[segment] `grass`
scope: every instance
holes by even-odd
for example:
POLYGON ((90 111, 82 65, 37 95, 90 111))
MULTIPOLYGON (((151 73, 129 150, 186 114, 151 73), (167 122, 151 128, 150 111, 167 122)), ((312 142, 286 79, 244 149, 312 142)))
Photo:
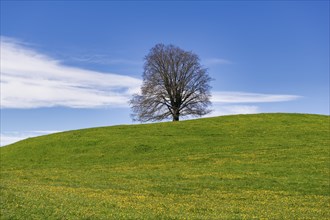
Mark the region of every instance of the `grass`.
POLYGON ((119 126, 96 128, 66 132, 28 139, 0 149, 1 157, 1 219, 330 219, 330 116, 295 114, 258 114, 251 115, 227 116, 170 123, 119 126))

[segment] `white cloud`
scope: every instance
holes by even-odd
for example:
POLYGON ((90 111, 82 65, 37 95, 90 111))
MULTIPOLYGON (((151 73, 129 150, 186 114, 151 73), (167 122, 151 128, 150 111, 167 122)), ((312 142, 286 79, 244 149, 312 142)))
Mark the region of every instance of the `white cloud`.
POLYGON ((207 58, 209 59, 205 59, 203 63, 206 65, 221 65, 228 64, 232 64, 232 62, 226 59, 218 58, 207 58))
POLYGON ((253 114, 262 112, 262 110, 254 104, 261 103, 269 103, 278 102, 293 101, 302 97, 296 95, 274 94, 251 93, 243 92, 218 91, 212 93, 211 101, 213 105, 213 111, 209 114, 205 116, 207 117, 218 116, 222 115, 245 114, 253 114))
POLYGON ((206 115, 205 117, 212 117, 224 115, 247 114, 253 114, 260 113, 259 107, 258 106, 250 105, 225 105, 219 106, 221 105, 215 105, 217 106, 213 106, 213 110, 211 113, 206 115))
MULTIPOLYGON (((11 38, 1 37, 1 108, 31 108, 61 106, 73 108, 125 107, 128 107, 128 101, 133 93, 138 92, 142 81, 133 77, 109 73, 104 73, 66 66, 59 61, 34 50, 28 45, 11 38)), ((213 104, 222 103, 220 104, 258 103, 291 101, 299 98, 299 96, 294 95, 250 93, 242 92, 213 91, 211 100, 213 104)), ((208 59, 207 62, 217 64, 229 63, 228 59, 208 59)), ((248 112, 254 110, 250 108, 245 110, 248 112)), ((238 110, 232 109, 231 112, 239 112, 238 110)), ((123 60, 116 60, 116 62, 126 62, 123 60)), ((229 111, 222 107, 221 111, 229 111)))
POLYGON ((114 59, 109 56, 110 55, 102 54, 85 54, 87 55, 71 56, 67 56, 66 59, 70 60, 68 61, 73 61, 87 63, 91 63, 107 65, 117 65, 136 66, 141 66, 143 65, 143 61, 141 59, 141 61, 125 59, 114 59))
POLYGON ((1 133, 0 136, 0 146, 5 146, 31 137, 34 137, 48 134, 60 132, 61 131, 28 131, 26 132, 9 132, 1 133))
POLYGON ((62 106, 76 108, 119 107, 128 106, 128 101, 132 94, 138 91, 142 81, 132 77, 109 73, 104 73, 66 66, 59 61, 44 55, 30 48, 25 44, 11 38, 1 37, 1 108, 34 108, 43 107, 62 106))
POLYGON ((256 93, 236 92, 229 92, 221 91, 223 92, 217 91, 219 92, 214 92, 212 93, 212 97, 211 99, 212 103, 262 103, 277 102, 292 101, 297 99, 301 97, 299 96, 294 95, 274 94, 266 94, 256 93))

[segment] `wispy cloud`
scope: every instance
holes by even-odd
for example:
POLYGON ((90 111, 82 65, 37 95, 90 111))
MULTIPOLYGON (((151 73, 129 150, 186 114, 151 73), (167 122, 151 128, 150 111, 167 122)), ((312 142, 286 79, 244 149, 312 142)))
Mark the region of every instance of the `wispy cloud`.
MULTIPOLYGON (((110 73, 105 73, 66 66, 60 61, 45 55, 31 48, 31 45, 11 38, 1 37, 1 108, 31 108, 61 106, 73 108, 125 107, 128 107, 128 101, 133 93, 138 92, 142 81, 139 79, 128 76, 110 73)), ((296 100, 301 97, 295 95, 279 94, 270 94, 239 92, 213 91, 211 100, 213 104, 232 104, 253 103, 279 102, 296 100)), ((219 59, 210 59, 209 62, 218 63, 225 63, 230 61, 219 59)), ((242 108, 249 112, 253 112, 255 108, 242 108)), ((233 112, 239 112, 235 106, 229 111, 233 112)), ((113 62, 127 62, 119 59, 113 62)), ((222 107, 221 111, 228 111, 222 107)))
POLYGON ((264 112, 255 104, 265 103, 284 102, 289 101, 293 101, 302 97, 296 95, 278 94, 273 94, 253 93, 243 92, 221 91, 214 91, 212 95, 211 101, 213 105, 213 111, 209 114, 205 116, 208 117, 224 115, 245 114, 252 114, 264 112))
POLYGON ((258 106, 252 105, 215 105, 217 106, 213 106, 213 111, 209 114, 208 114, 204 117, 211 117, 225 115, 245 114, 253 114, 260 113, 260 110, 258 106))
POLYGON ((5 132, 0 134, 0 146, 5 146, 31 137, 34 137, 48 134, 60 132, 61 131, 27 131, 23 132, 5 132))
POLYGON ((221 65, 228 64, 232 64, 232 61, 226 59, 218 58, 208 58, 204 60, 203 59, 203 63, 206 65, 221 65))
POLYGON ((212 97, 211 99, 212 103, 264 103, 277 102, 292 101, 301 98, 301 97, 296 95, 278 94, 267 94, 257 93, 237 92, 216 91, 212 93, 212 97))
POLYGON ((141 66, 143 65, 143 61, 142 60, 140 61, 125 59, 120 58, 114 59, 105 54, 85 54, 87 55, 74 56, 66 57, 69 61, 73 61, 87 63, 91 63, 107 65, 122 65, 137 66, 141 66))
POLYGON ((138 91, 142 81, 136 78, 112 73, 104 73, 65 66, 59 61, 34 50, 26 44, 14 39, 5 37, 1 37, 1 108, 31 108, 61 106, 76 108, 120 107, 128 106, 127 102, 132 94, 138 91))

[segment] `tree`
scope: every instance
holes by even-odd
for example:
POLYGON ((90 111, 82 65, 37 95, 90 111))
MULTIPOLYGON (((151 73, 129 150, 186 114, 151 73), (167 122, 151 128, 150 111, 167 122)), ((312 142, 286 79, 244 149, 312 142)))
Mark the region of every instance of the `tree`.
POLYGON ((145 58, 143 77, 143 83, 141 89, 141 94, 135 94, 130 101, 130 104, 133 112, 132 116, 135 121, 147 122, 148 121, 159 121, 171 118, 175 121, 179 121, 180 116, 201 116, 211 112, 206 108, 211 104, 209 100, 210 96, 210 88, 209 83, 211 80, 207 73, 207 69, 202 67, 199 61, 199 57, 194 53, 182 50, 178 47, 171 45, 158 44, 153 47, 145 58))

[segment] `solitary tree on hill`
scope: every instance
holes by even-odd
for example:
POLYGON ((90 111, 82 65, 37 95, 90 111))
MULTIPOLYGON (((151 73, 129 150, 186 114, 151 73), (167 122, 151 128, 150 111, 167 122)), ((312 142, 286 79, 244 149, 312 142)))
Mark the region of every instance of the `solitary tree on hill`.
POLYGON ((133 120, 144 122, 151 121, 159 121, 171 118, 175 121, 179 121, 180 116, 203 116, 211 111, 207 108, 210 104, 210 87, 209 83, 211 80, 207 73, 207 69, 202 67, 199 61, 199 57, 195 54, 191 52, 182 50, 178 47, 171 45, 158 44, 153 47, 145 58, 143 77, 143 82, 140 94, 135 94, 130 101, 133 113, 133 120))

